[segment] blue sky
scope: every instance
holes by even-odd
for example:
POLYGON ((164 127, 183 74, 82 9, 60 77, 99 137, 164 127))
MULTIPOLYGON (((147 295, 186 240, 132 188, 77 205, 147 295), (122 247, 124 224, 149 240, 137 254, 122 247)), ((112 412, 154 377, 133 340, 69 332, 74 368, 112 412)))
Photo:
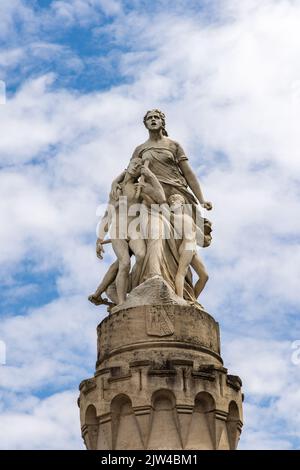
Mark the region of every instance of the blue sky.
POLYGON ((292 360, 293 342, 300 339, 299 316, 300 239, 299 198, 300 165, 298 155, 300 136, 297 125, 300 117, 300 6, 291 0, 140 1, 104 0, 36 1, 2 0, 0 6, 0 79, 6 82, 7 104, 0 104, 1 127, 0 152, 0 251, 1 307, 0 341, 5 341, 7 349, 6 365, 0 365, 0 447, 6 449, 82 448, 76 399, 79 381, 92 375, 96 356, 96 325, 106 314, 105 309, 94 307, 87 302, 87 296, 93 291, 111 259, 109 250, 102 264, 95 258, 94 249, 97 206, 106 201, 111 181, 126 165, 136 145, 146 139, 141 117, 148 108, 159 107, 166 112, 169 135, 183 145, 201 182, 206 198, 213 201, 213 245, 202 254, 211 278, 200 301, 221 325, 223 359, 230 372, 242 376, 245 395, 245 424, 240 444, 241 449, 292 449, 300 446, 300 365, 292 360))

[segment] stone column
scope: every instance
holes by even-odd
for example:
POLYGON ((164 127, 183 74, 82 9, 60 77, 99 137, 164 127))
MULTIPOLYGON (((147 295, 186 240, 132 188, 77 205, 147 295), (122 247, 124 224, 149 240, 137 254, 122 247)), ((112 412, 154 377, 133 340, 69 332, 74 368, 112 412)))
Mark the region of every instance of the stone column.
POLYGON ((83 439, 88 449, 109 450, 163 449, 186 450, 217 450, 236 449, 242 426, 242 404, 241 381, 239 377, 228 374, 220 355, 219 324, 197 304, 192 305, 177 297, 170 288, 160 277, 156 276, 134 289, 124 304, 116 308, 98 325, 98 355, 94 377, 83 381, 80 385, 79 404, 83 439))

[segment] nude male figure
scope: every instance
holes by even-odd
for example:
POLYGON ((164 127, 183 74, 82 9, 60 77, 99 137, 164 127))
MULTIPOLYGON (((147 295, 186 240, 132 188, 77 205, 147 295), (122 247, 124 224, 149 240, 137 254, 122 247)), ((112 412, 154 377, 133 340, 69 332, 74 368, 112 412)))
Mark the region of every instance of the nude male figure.
POLYGON ((98 258, 102 259, 104 239, 106 232, 111 228, 115 236, 111 240, 112 246, 117 258, 117 259, 110 267, 94 294, 89 296, 89 300, 97 305, 101 303, 108 303, 101 296, 112 282, 116 281, 116 287, 118 300, 118 304, 123 303, 126 299, 129 275, 131 265, 130 261, 131 251, 135 256, 136 262, 131 273, 132 283, 131 288, 138 286, 144 257, 146 253, 146 244, 142 233, 138 234, 129 228, 137 215, 129 215, 126 221, 128 234, 126 238, 118 237, 120 228, 119 212, 120 208, 119 202, 121 197, 126 198, 127 204, 127 212, 126 216, 134 204, 144 203, 148 206, 152 204, 160 204, 165 202, 165 196, 162 188, 156 177, 149 169, 142 165, 141 159, 132 159, 128 167, 126 173, 124 172, 113 183, 112 188, 117 188, 117 192, 111 192, 110 202, 115 209, 115 213, 113 215, 108 211, 102 220, 100 227, 100 236, 97 241, 96 249, 98 258), (138 183, 138 179, 141 174, 143 178, 143 183, 138 183))
POLYGON ((208 280, 208 275, 201 259, 197 252, 197 239, 199 236, 203 239, 203 234, 196 233, 200 230, 195 223, 191 215, 185 213, 183 209, 185 202, 184 197, 180 194, 173 194, 168 200, 170 207, 174 212, 175 226, 176 231, 176 223, 178 224, 177 229, 181 231, 182 239, 178 249, 179 255, 179 260, 177 273, 175 279, 175 289, 176 293, 179 297, 183 297, 184 285, 185 278, 189 265, 193 267, 199 278, 194 287, 194 292, 197 299, 208 280))

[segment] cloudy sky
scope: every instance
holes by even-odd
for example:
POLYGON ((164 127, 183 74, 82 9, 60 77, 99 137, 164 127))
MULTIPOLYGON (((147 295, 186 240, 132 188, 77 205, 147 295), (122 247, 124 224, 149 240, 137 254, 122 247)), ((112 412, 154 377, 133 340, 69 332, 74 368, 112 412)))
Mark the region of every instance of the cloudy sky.
POLYGON ((0 0, 0 79, 6 84, 6 105, 3 94, 0 101, 1 136, 0 143, 0 267, 1 291, 0 360, 4 363, 4 343, 6 347, 6 364, 0 364, 0 447, 4 449, 82 449, 77 402, 79 381, 93 374, 96 352, 96 324, 106 315, 105 308, 90 305, 86 298, 94 289, 111 260, 109 250, 102 264, 94 255, 96 207, 106 201, 112 179, 124 169, 135 146, 147 138, 141 121, 145 111, 157 106, 166 112, 169 135, 181 143, 200 179, 206 199, 213 201, 214 244, 202 253, 211 278, 200 301, 221 325, 223 359, 230 372, 242 376, 245 395, 245 424, 240 444, 240 449, 295 449, 300 447, 300 331, 299 312, 300 290, 300 160, 298 155, 300 147, 300 4, 298 0, 109 0, 0 0))

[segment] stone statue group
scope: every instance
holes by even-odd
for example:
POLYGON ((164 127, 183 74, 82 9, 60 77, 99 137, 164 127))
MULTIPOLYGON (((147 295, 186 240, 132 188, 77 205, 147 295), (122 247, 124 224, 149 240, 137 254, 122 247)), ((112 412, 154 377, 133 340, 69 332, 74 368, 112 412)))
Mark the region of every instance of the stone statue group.
POLYGON ((208 247, 211 241, 211 223, 200 214, 199 205, 207 210, 212 210, 212 204, 204 200, 200 185, 181 146, 175 141, 169 138, 165 126, 165 116, 158 108, 147 112, 144 118, 144 124, 149 133, 149 139, 135 149, 128 166, 112 183, 107 210, 98 227, 98 238, 96 244, 96 251, 98 258, 103 259, 103 246, 107 243, 111 243, 117 259, 112 263, 94 294, 89 296, 89 300, 97 305, 104 304, 112 306, 124 303, 128 294, 145 281, 157 275, 163 278, 177 295, 194 304, 209 278, 197 250, 197 246, 208 247), (198 277, 197 282, 193 283, 192 267, 198 277), (109 299, 101 297, 105 292, 109 299))

